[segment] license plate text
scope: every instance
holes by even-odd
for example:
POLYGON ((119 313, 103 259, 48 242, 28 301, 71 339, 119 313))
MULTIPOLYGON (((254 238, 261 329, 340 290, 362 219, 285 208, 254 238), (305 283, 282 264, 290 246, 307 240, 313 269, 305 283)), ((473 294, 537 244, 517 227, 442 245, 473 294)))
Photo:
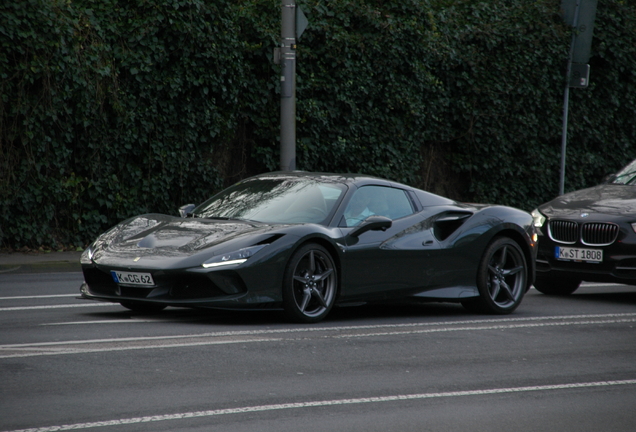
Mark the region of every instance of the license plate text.
POLYGON ((555 258, 562 260, 582 261, 589 262, 602 262, 603 258, 603 250, 599 249, 570 248, 570 247, 555 247, 555 258))
POLYGON ((125 271, 111 271, 111 274, 114 281, 119 284, 141 286, 154 286, 155 284, 151 274, 149 273, 123 272, 125 271))

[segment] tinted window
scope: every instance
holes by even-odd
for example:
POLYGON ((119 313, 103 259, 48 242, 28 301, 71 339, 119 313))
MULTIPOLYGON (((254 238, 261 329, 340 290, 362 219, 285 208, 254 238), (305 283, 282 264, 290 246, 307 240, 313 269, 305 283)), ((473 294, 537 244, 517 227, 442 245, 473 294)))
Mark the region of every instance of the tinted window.
POLYGON ((350 227, 359 225, 367 217, 375 215, 384 216, 394 220, 414 213, 411 203, 404 190, 395 188, 379 186, 364 186, 356 191, 347 205, 341 225, 350 227))
POLYGON ((346 189, 344 184, 323 182, 314 179, 300 178, 279 178, 274 177, 249 180, 237 184, 216 195, 193 210, 193 217, 243 219, 271 223, 320 223, 324 221, 341 197, 346 189))

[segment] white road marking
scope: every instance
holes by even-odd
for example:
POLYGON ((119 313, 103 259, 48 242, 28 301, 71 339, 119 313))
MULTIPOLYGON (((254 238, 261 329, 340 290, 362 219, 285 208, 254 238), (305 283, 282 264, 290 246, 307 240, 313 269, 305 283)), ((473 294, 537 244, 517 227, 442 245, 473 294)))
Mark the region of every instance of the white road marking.
POLYGON ((497 319, 426 323, 333 327, 303 327, 295 328, 218 332, 198 334, 145 337, 120 338, 73 341, 65 341, 0 345, 0 358, 11 358, 135 350, 184 347, 227 344, 262 342, 299 339, 298 334, 321 332, 326 334, 317 337, 335 339, 432 333, 458 331, 478 331, 505 330, 521 328, 630 323, 636 323, 636 313, 585 315, 497 319), (279 336, 286 334, 293 336, 285 338, 279 336), (429 328, 434 325, 438 328, 429 328))
POLYGON ((531 392, 543 391, 543 392, 573 389, 636 385, 636 379, 604 381, 546 385, 502 388, 430 393, 406 394, 371 397, 287 403, 198 411, 120 419, 34 428, 9 431, 4 432, 48 432, 87 429, 101 427, 115 426, 177 420, 225 415, 261 412, 294 409, 301 409, 317 407, 338 406, 371 403, 381 403, 401 401, 474 396, 531 392))
MULTIPOLYGON (((515 318, 507 318, 442 322, 415 323, 401 324, 383 324, 364 326, 336 327, 317 328, 313 327, 276 330, 262 330, 266 332, 294 332, 305 331, 312 332, 319 331, 361 329, 380 328, 391 328, 408 327, 431 326, 494 322, 500 322, 544 320, 582 319, 585 318, 614 318, 636 316, 636 313, 621 313, 617 314, 579 315, 515 318)), ((135 322, 167 322, 172 321, 158 315, 152 319, 135 319, 113 320, 85 321, 79 321, 55 323, 49 323, 39 324, 43 326, 75 325, 90 324, 128 323, 135 322)), ((186 320, 196 321, 196 319, 181 317, 177 321, 182 322, 186 320)), ((182 337, 180 336, 167 336, 170 337, 182 337)), ((202 334, 205 336, 210 334, 202 334)), ((261 333, 261 330, 256 331, 261 333)))
POLYGON ((100 324, 104 324, 137 323, 160 322, 166 322, 166 320, 158 319, 135 319, 131 318, 131 319, 102 320, 90 321, 80 321, 70 322, 54 323, 50 323, 40 324, 40 326, 52 326, 75 325, 100 324))
POLYGON ((516 324, 491 326, 476 326, 449 328, 416 330, 397 332, 384 332, 370 333, 351 335, 345 335, 335 336, 335 338, 345 338, 366 337, 413 334, 430 333, 441 332, 460 331, 483 330, 498 330, 519 328, 542 327, 577 325, 608 324, 634 322, 636 322, 636 318, 631 319, 613 320, 582 321, 574 322, 560 322, 516 324))
MULTIPOLYGON (((272 338, 263 338, 259 339, 245 339, 227 340, 183 343, 171 344, 145 345, 128 346, 120 347, 96 348, 84 348, 80 349, 66 348, 60 348, 50 351, 39 351, 34 353, 28 352, 16 354, 0 355, 0 358, 10 358, 31 357, 55 355, 68 354, 79 354, 107 352, 153 349, 160 349, 165 348, 202 346, 219 345, 223 345, 241 343, 268 342, 281 341, 281 338, 276 339, 272 338)), ((30 348, 23 348, 22 349, 27 350, 30 348)))
POLYGON ((97 302, 93 303, 77 304, 72 304, 50 305, 36 306, 14 307, 10 307, 0 308, 0 311, 21 311, 25 310, 48 309, 75 308, 88 307, 120 306, 116 303, 105 303, 97 302))
POLYGON ((34 299, 51 298, 72 297, 76 297, 80 294, 62 294, 60 295, 45 295, 23 296, 1 297, 0 296, 0 300, 5 300, 26 299, 34 299))

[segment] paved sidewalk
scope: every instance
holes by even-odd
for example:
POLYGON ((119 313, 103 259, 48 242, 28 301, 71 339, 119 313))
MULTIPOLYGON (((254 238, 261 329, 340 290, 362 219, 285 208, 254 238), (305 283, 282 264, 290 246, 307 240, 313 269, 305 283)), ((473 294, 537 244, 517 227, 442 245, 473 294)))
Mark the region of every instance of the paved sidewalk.
POLYGON ((28 253, 14 252, 12 253, 0 252, 0 278, 5 274, 30 273, 65 272, 77 272, 81 271, 80 258, 82 252, 68 252, 28 253))

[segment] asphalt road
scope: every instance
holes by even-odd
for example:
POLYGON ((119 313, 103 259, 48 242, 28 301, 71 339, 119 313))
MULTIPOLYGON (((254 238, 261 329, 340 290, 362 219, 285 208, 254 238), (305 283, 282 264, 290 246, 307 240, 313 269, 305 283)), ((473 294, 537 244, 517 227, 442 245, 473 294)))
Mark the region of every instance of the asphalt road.
POLYGON ((75 300, 82 278, 80 272, 16 274, 0 273, 0 431, 49 431, 72 430, 127 431, 419 431, 632 431, 636 430, 636 287, 587 285, 568 298, 548 297, 531 289, 516 313, 506 317, 475 315, 454 304, 400 304, 338 309, 319 325, 292 325, 275 312, 198 311, 170 308, 158 315, 136 315, 116 305, 75 300))

